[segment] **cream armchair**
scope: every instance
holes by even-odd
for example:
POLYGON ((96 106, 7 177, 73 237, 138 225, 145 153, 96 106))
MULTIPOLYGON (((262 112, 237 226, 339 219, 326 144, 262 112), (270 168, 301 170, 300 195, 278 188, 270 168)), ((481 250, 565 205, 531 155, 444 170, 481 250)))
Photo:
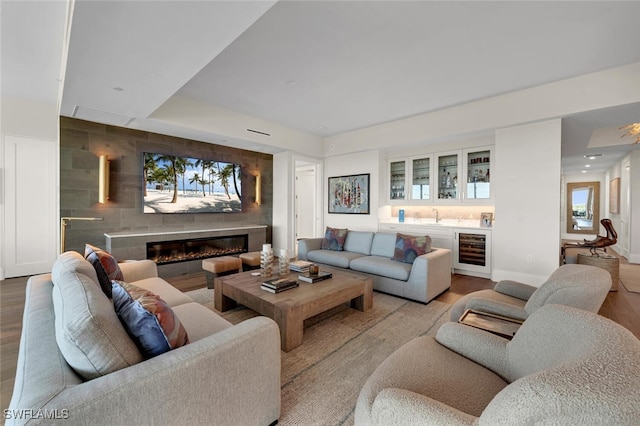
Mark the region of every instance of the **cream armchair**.
POLYGON ((436 337, 426 336, 415 339, 404 345, 379 365, 363 387, 356 404, 355 425, 408 425, 423 424, 494 425, 543 424, 636 425, 640 416, 640 341, 624 327, 594 313, 560 305, 546 305, 532 313, 511 341, 478 329, 452 322, 446 323, 438 330, 436 337))
POLYGON ((470 293, 460 298, 453 306, 450 312, 450 321, 457 321, 467 309, 496 314, 520 320, 524 320, 537 309, 549 303, 565 305, 597 313, 605 299, 611 286, 611 275, 603 269, 587 265, 568 264, 560 267, 551 274, 547 281, 537 288, 529 285, 509 280, 504 280, 497 283, 493 289, 482 290, 470 293))

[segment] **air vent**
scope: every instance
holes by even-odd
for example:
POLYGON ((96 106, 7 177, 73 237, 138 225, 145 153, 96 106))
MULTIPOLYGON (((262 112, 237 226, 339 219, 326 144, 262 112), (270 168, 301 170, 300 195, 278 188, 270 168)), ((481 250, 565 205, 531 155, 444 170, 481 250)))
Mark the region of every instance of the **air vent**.
POLYGON ((72 117, 84 120, 117 126, 124 127, 128 126, 135 118, 119 114, 82 106, 76 105, 75 106, 72 113, 72 117))
POLYGON ((252 129, 246 129, 247 131, 263 135, 268 136, 270 137, 271 135, 267 133, 259 131, 252 129))

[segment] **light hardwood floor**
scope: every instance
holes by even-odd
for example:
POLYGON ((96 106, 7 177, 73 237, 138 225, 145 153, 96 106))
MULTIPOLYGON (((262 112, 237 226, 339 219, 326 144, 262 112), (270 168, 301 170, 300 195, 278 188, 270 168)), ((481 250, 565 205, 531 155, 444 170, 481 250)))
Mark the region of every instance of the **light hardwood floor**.
MULTIPOLYGON (((27 278, 23 277, 0 281, 0 409, 8 408, 13 388, 21 329, 24 304, 24 295, 27 278)), ((627 328, 640 338, 640 293, 628 292, 623 285, 619 285, 619 291, 609 293, 599 313, 617 322, 627 328)), ((483 289, 492 288, 495 283, 487 279, 466 276, 455 274, 452 278, 451 288, 435 299, 447 303, 452 304, 461 296, 470 292, 483 289)), ((195 273, 166 280, 182 291, 187 291, 205 287, 207 282, 203 273, 195 273)), ((625 259, 621 257, 621 263, 626 263, 625 259)), ((640 264, 637 271, 640 275, 640 264)))

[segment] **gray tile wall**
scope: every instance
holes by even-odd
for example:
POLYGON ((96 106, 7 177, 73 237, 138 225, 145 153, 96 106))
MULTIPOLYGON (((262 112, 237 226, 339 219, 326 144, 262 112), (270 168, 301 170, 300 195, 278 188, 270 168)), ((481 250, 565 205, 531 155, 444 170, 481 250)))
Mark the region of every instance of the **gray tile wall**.
POLYGON ((104 234, 125 231, 160 231, 164 229, 189 229, 242 226, 249 225, 267 225, 266 240, 271 243, 273 162, 272 155, 153 133, 117 127, 64 117, 60 117, 60 217, 102 217, 103 221, 69 221, 66 230, 66 250, 74 250, 83 253, 85 242, 105 249, 106 243, 104 234), (240 164, 242 169, 243 208, 241 213, 153 214, 143 214, 142 152, 153 152, 207 158, 240 164), (98 203, 98 156, 107 154, 110 160, 110 201, 105 204, 98 203), (259 172, 262 177, 262 205, 255 205, 255 175, 259 172))

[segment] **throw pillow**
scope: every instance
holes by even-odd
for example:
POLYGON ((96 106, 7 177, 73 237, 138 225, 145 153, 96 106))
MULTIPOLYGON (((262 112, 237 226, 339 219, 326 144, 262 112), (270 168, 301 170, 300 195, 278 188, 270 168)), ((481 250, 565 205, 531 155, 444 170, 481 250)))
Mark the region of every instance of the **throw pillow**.
POLYGON ((326 227, 325 236, 321 246, 322 249, 325 249, 337 251, 342 251, 346 238, 348 230, 346 229, 340 229, 336 228, 326 227))
POLYGON ((397 233, 395 246, 393 260, 412 264, 417 257, 431 251, 431 238, 428 236, 416 236, 397 233))
POLYGON ((86 243, 84 256, 86 260, 90 262, 96 271, 97 277, 103 292, 110 298, 112 298, 112 289, 111 280, 123 280, 123 274, 119 267, 116 259, 108 252, 86 243))
POLYGON ((167 303, 155 294, 133 285, 119 281, 112 281, 112 287, 113 301, 116 312, 127 331, 136 344, 143 356, 147 359, 187 344, 188 340, 187 332, 176 315, 167 303))

